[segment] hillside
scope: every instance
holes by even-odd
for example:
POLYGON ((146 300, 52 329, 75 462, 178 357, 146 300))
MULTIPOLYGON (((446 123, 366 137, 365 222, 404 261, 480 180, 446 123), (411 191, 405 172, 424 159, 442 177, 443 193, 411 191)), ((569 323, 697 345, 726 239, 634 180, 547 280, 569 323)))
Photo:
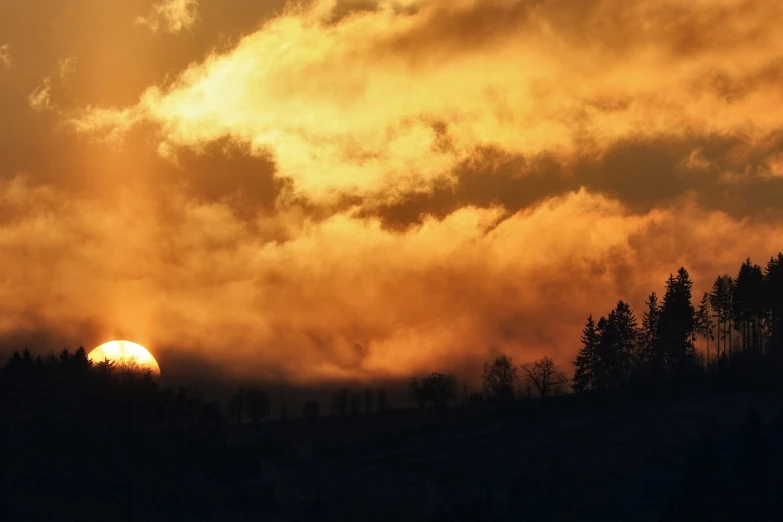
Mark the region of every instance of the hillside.
POLYGON ((257 459, 258 467, 251 464, 241 490, 270 488, 281 509, 274 520, 287 520, 308 505, 319 513, 299 513, 302 518, 327 516, 326 520, 426 520, 436 508, 458 505, 457 511, 465 512, 471 502, 480 503, 482 512, 509 511, 509 504, 539 520, 564 520, 578 515, 581 520, 659 520, 671 493, 677 490, 687 458, 689 444, 708 432, 718 435, 721 451, 730 459, 737 445, 731 439, 750 406, 754 407, 765 424, 783 413, 782 393, 768 394, 746 394, 616 403, 610 406, 532 403, 499 408, 482 407, 458 408, 440 412, 422 411, 399 412, 385 417, 270 423, 256 428, 244 427, 230 436, 230 447, 251 462, 257 459))

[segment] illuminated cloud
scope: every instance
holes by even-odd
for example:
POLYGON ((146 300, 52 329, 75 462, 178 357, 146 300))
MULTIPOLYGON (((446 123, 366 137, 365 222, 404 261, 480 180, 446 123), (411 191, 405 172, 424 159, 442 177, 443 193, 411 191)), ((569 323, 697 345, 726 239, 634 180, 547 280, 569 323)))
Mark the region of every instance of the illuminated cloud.
POLYGON ((278 213, 273 220, 259 217, 252 227, 236 216, 228 204, 198 202, 167 191, 122 191, 109 200, 86 199, 18 178, 0 187, 2 208, 16 217, 0 229, 0 251, 17 252, 16 261, 3 269, 10 284, 2 288, 0 331, 56 324, 75 337, 81 324, 94 325, 94 340, 129 336, 163 355, 182 352, 211 361, 232 374, 265 376, 300 382, 325 379, 400 377, 434 368, 454 369, 473 380, 482 360, 501 350, 521 361, 548 353, 567 366, 586 313, 603 314, 621 297, 639 309, 649 290, 658 289, 680 262, 694 269, 698 294, 724 266, 734 266, 744 254, 761 261, 774 249, 783 229, 779 224, 763 227, 716 212, 706 212, 686 199, 675 207, 630 215, 619 202, 583 190, 547 200, 515 215, 499 207, 465 207, 441 220, 430 219, 402 234, 382 229, 377 219, 358 220, 342 213, 318 222, 292 211, 278 213))
MULTIPOLYGON (((574 7, 572 1, 432 0, 413 11, 395 10, 387 4, 331 22, 338 1, 317 1, 309 8, 290 8, 227 51, 215 53, 166 84, 147 88, 136 107, 115 111, 116 128, 127 129, 141 120, 156 123, 167 152, 183 147, 198 148, 227 136, 249 146, 259 154, 273 154, 281 176, 293 179, 297 191, 319 201, 332 200, 338 194, 377 194, 387 202, 405 198, 407 194, 431 191, 434 184, 450 179, 453 168, 473 155, 478 147, 492 147, 527 157, 550 152, 566 163, 583 154, 601 155, 609 146, 633 136, 642 139, 712 133, 759 141, 777 130, 783 114, 780 76, 773 74, 783 36, 767 21, 783 16, 783 7, 773 2, 750 9, 746 1, 726 0, 712 3, 640 0, 633 2, 605 0, 574 7), (711 28, 721 25, 719 37, 711 28)), ((79 129, 102 128, 108 118, 103 108, 77 116, 79 129)))
POLYGON ((42 111, 51 108, 51 102, 50 98, 51 92, 51 77, 46 77, 36 89, 29 94, 28 101, 31 108, 36 111, 42 111))
POLYGON ((2 44, 0 47, 0 66, 6 68, 10 68, 12 64, 11 48, 9 44, 2 44))
POLYGON ((57 69, 54 75, 45 77, 40 85, 28 95, 28 102, 30 107, 37 112, 58 108, 51 100, 53 77, 60 85, 73 73, 75 65, 75 57, 72 56, 58 61, 57 69))
POLYGON ((152 6, 150 13, 145 17, 139 17, 136 21, 138 24, 147 26, 153 32, 161 31, 176 34, 193 27, 199 20, 198 10, 199 6, 197 0, 161 0, 152 6))
MULTIPOLYGON (((775 2, 642 0, 544 0, 323 1, 284 8, 283 3, 237 0, 229 10, 221 0, 201 0, 199 32, 165 41, 141 38, 127 20, 137 4, 98 12, 88 0, 77 0, 63 43, 79 58, 78 69, 50 54, 17 54, 40 43, 14 44, 16 74, 1 86, 0 104, 13 132, 0 133, 0 288, 0 345, 97 343, 125 337, 149 347, 165 368, 167 357, 197 358, 230 373, 298 381, 332 378, 408 377, 417 372, 452 369, 474 380, 484 359, 504 350, 520 362, 548 353, 569 370, 586 314, 604 314, 622 297, 639 312, 645 297, 682 264, 691 270, 699 294, 717 274, 735 271, 746 256, 760 263, 778 251, 783 224, 783 82, 780 55, 783 37, 774 22, 783 16, 783 5, 775 2), (33 116, 22 101, 36 80, 46 77, 34 105, 52 108, 51 118, 33 116), (105 41, 106 52, 90 52, 105 41)), ((150 15, 158 31, 168 31, 164 18, 150 15)))

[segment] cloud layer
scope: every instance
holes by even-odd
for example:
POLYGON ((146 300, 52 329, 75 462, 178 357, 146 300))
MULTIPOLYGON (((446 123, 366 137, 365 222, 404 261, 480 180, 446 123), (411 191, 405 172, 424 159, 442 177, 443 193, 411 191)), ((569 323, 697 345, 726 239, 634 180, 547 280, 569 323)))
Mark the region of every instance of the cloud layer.
MULTIPOLYGON (((773 22, 783 16, 781 5, 746 1, 604 0, 576 4, 563 0, 320 1, 298 4, 238 2, 230 19, 215 2, 160 2, 153 7, 154 31, 181 32, 200 20, 199 31, 153 48, 138 47, 117 73, 129 79, 121 86, 89 47, 63 46, 63 56, 41 54, 8 88, 6 99, 27 96, 47 77, 45 104, 8 104, 20 131, 0 135, 9 153, 0 168, 0 334, 18 344, 26 338, 99 343, 111 337, 133 338, 164 357, 187 354, 215 363, 226 372, 299 382, 328 379, 402 377, 426 370, 453 369, 473 380, 483 359, 503 350, 521 361, 549 353, 568 370, 586 314, 602 314, 622 297, 637 307, 682 264, 690 268, 701 292, 719 272, 734 271, 748 254, 759 262, 781 249, 783 38, 773 22)), ((129 16, 150 3, 128 0, 123 8, 99 13, 104 26, 126 27, 129 16)))

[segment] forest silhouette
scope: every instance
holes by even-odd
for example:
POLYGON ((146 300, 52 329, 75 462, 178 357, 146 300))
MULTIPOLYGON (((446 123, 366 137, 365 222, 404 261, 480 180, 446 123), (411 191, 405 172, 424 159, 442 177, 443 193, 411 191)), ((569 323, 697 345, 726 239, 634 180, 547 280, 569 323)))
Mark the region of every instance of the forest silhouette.
MULTIPOLYGON (((2 431, 2 516, 6 520, 396 520, 398 515, 374 513, 366 488, 389 462, 408 459, 402 479, 414 481, 434 473, 440 491, 460 491, 453 477, 461 465, 477 487, 474 495, 440 493, 426 502, 406 498, 403 486, 388 486, 386 510, 406 513, 404 520, 443 521, 559 520, 568 513, 584 520, 623 520, 611 506, 594 499, 638 498, 638 520, 783 520, 783 408, 780 404, 783 373, 783 252, 761 267, 746 259, 735 276, 720 275, 700 298, 694 299, 690 275, 684 267, 668 278, 662 298, 650 293, 640 319, 623 299, 605 315, 586 319, 572 373, 546 357, 518 365, 506 354, 486 362, 480 372, 482 390, 471 390, 453 374, 436 372, 410 378, 406 402, 393 403, 385 386, 339 387, 329 398, 311 397, 295 409, 286 402, 274 403, 262 386, 240 387, 225 398, 208 397, 197 388, 163 388, 150 372, 123 361, 91 362, 83 348, 42 357, 25 348, 12 354, 0 373, 0 427, 2 431), (542 462, 520 457, 512 449, 529 434, 550 429, 570 445, 597 438, 652 437, 650 429, 683 429, 674 420, 654 421, 635 429, 629 419, 662 418, 677 410, 698 427, 653 451, 667 478, 625 492, 592 483, 563 456, 542 462), (364 469, 364 484, 337 486, 314 464, 364 469), (489 482, 473 462, 500 462, 505 471, 493 471, 499 485, 482 492, 480 484, 489 482), (284 489, 285 476, 297 473, 295 494, 284 489), (357 489, 343 498, 327 492, 335 489, 357 489)), ((630 478, 647 476, 639 463, 623 453, 618 442, 615 456, 630 478)), ((600 459, 588 466, 610 469, 610 461, 600 459)))

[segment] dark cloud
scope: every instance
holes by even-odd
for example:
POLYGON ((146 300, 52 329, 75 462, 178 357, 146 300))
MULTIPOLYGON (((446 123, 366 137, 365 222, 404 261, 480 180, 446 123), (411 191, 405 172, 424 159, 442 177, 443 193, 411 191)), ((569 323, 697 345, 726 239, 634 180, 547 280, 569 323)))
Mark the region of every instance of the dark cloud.
POLYGON ((430 193, 413 194, 394 204, 366 207, 358 214, 364 217, 380 216, 388 227, 401 230, 421 222, 427 216, 442 218, 467 205, 483 207, 499 204, 513 213, 533 206, 550 197, 584 188, 619 200, 630 212, 641 213, 676 204, 683 196, 691 194, 707 209, 724 211, 736 218, 750 217, 766 221, 783 219, 783 178, 766 175, 768 159, 783 151, 783 134, 751 147, 744 139, 718 136, 695 136, 683 139, 661 137, 657 139, 633 138, 617 143, 596 157, 592 150, 567 163, 550 154, 544 154, 530 159, 493 148, 480 149, 468 160, 461 163, 454 171, 452 179, 442 182, 430 193), (698 157, 702 164, 687 161, 693 157, 698 157))

